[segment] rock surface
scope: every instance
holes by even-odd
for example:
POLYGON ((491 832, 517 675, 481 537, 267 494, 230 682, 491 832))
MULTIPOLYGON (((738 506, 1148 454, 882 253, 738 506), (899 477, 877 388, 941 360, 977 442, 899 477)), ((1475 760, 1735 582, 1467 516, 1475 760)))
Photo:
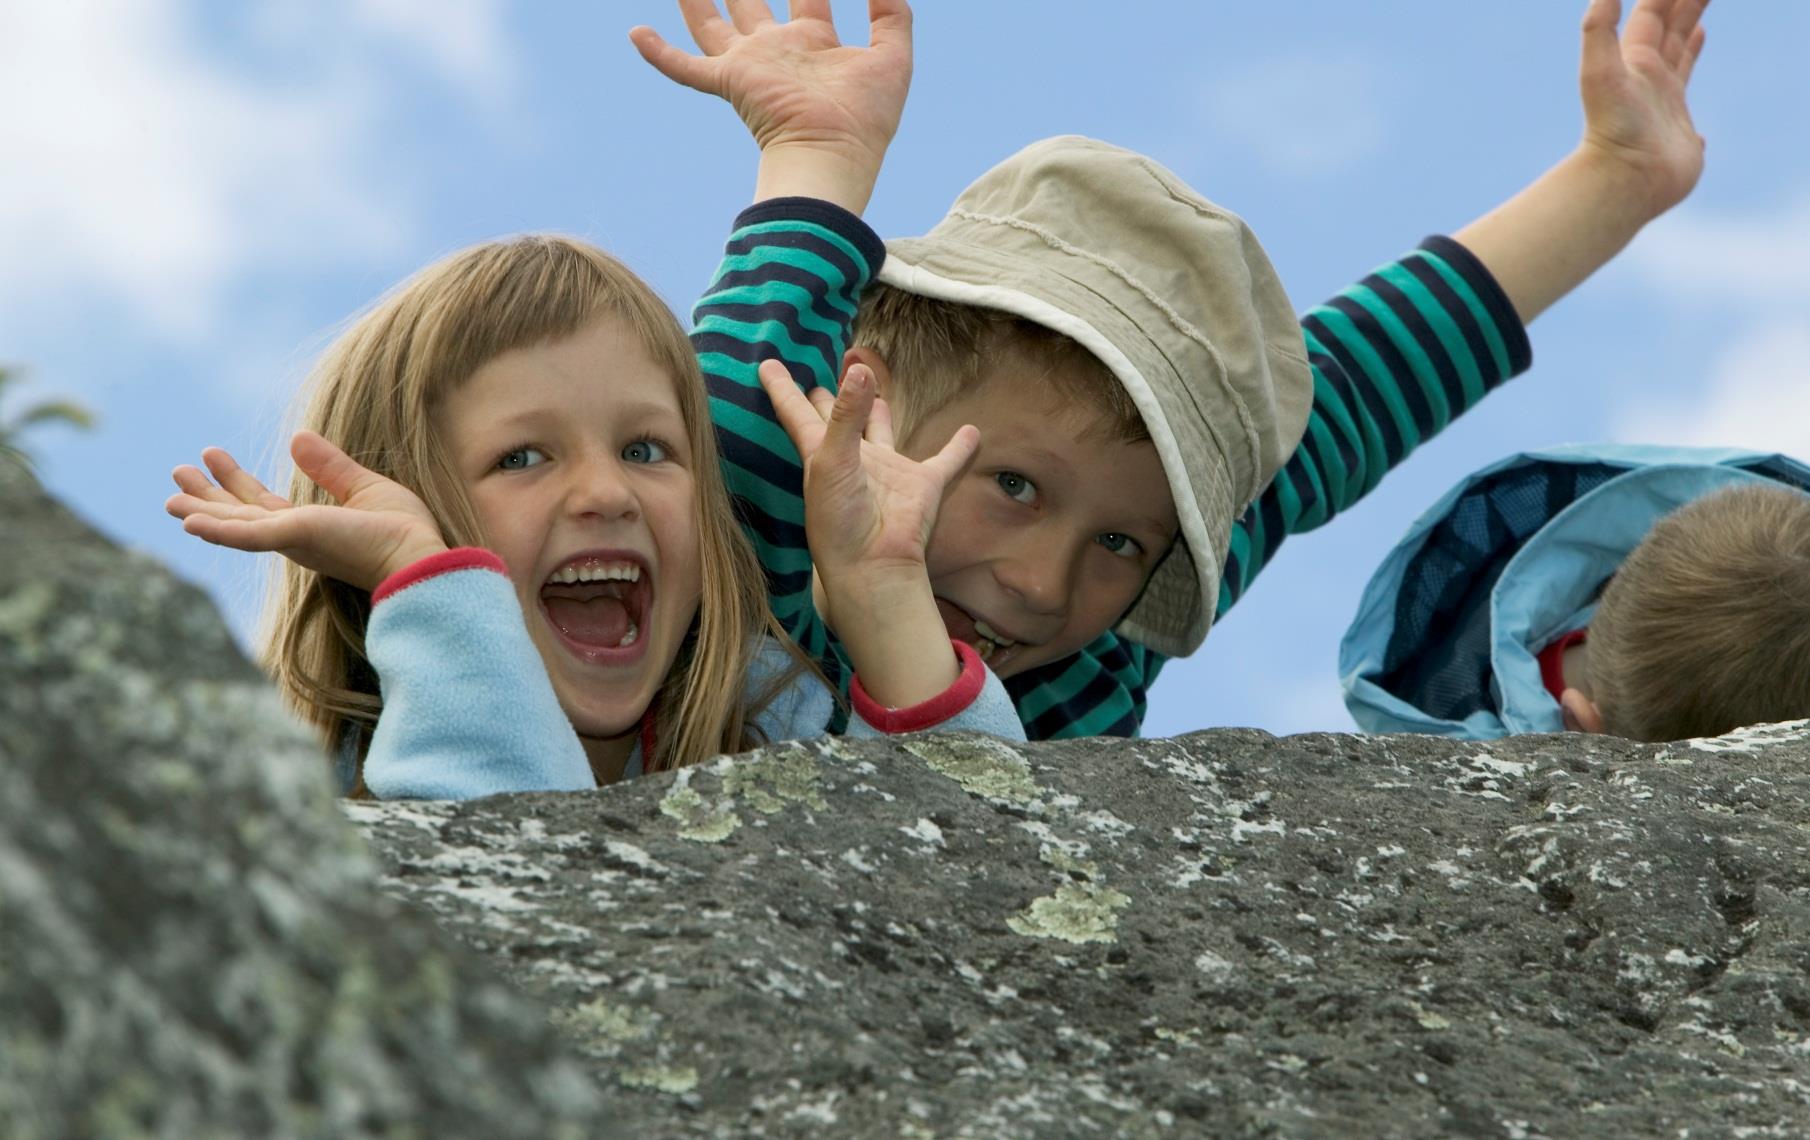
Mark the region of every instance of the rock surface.
POLYGON ((1532 737, 1481 745, 1425 738, 1208 732, 1172 740, 1009 747, 973 737, 795 744, 591 793, 352 807, 400 895, 416 900, 558 1007, 557 1019, 593 1061, 618 1119, 640 1134, 669 1136, 1799 1136, 1810 1134, 1810 743, 1803 725, 1661 747, 1584 737, 1532 737))
POLYGON ((273 690, 239 653, 209 601, 146 559, 119 550, 49 500, 27 472, 0 458, 0 1135, 15 1140, 85 1137, 516 1136, 595 1136, 600 1100, 595 1085, 546 1023, 546 1013, 420 915, 405 912, 375 888, 376 866, 334 805, 320 748, 284 714, 273 690))
POLYGON ((1022 746, 955 737, 789 745, 591 793, 442 804, 333 805, 319 751, 288 719, 199 593, 91 534, 17 469, 0 465, 0 1135, 6 1136, 1242 1136, 1800 1136, 1810 1134, 1810 728, 1789 725, 1662 747, 1583 737, 1534 737, 1482 745, 1422 738, 1208 732, 1173 740, 1022 746), (464 947, 377 889, 431 909, 464 947), (375 864, 342 818, 349 812, 378 852, 375 864), (504 986, 471 947, 521 984, 504 986))

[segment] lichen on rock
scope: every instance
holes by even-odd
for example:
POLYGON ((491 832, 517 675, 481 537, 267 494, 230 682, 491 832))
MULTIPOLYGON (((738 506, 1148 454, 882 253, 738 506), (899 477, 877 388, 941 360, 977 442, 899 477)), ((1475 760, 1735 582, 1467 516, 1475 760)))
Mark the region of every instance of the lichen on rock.
POLYGON ((1057 939, 1073 943, 1115 942, 1119 911, 1129 904, 1129 898, 1118 891, 1088 883, 1068 883, 1059 886, 1053 895, 1034 899, 1024 911, 1009 918, 1006 923, 1014 932, 1031 937, 1057 939))

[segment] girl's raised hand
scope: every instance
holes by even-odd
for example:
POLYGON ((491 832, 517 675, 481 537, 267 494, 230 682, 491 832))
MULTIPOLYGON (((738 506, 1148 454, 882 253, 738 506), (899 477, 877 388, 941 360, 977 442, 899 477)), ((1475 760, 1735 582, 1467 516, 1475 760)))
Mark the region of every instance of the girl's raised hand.
POLYGON ((1586 121, 1582 146, 1635 171, 1651 198, 1647 215, 1654 218, 1682 200, 1696 184, 1704 165, 1704 143, 1693 126, 1685 91, 1706 38, 1700 21, 1709 0, 1637 0, 1618 39, 1617 26, 1621 13, 1621 0, 1591 0, 1583 22, 1580 86, 1586 121))
POLYGON ((869 0, 870 37, 867 48, 841 45, 832 22, 830 0, 790 0, 788 21, 778 23, 765 0, 725 0, 730 19, 720 16, 715 0, 678 0, 685 22, 702 55, 693 55, 668 43, 650 26, 633 27, 629 37, 645 60, 673 81, 725 99, 735 108, 763 153, 756 200, 792 194, 826 199, 858 213, 864 209, 902 114, 912 72, 911 11, 907 0, 869 0))
POLYGON ((429 510, 416 494, 359 464, 338 447, 316 433, 301 431, 292 440, 291 451, 299 469, 342 505, 296 505, 268 490, 221 448, 207 448, 201 457, 217 485, 202 470, 184 464, 171 473, 181 492, 166 501, 166 511, 183 521, 184 530, 211 543, 251 552, 275 551, 305 567, 366 590, 372 590, 389 575, 419 559, 448 549, 429 510))

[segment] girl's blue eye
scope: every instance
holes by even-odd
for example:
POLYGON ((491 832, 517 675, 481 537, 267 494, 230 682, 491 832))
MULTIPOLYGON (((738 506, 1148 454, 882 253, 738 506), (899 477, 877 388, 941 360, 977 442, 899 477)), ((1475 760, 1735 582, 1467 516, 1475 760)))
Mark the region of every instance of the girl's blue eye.
POLYGON ((501 456, 496 464, 499 470, 522 470, 537 465, 546 460, 545 453, 536 448, 524 446, 512 449, 501 456))
POLYGON ((1001 471, 995 477, 1001 490, 1010 498, 1018 502, 1028 505, 1036 501, 1037 493, 1035 484, 1021 474, 1010 471, 1001 471))
POLYGON ((669 452, 665 445, 650 439, 642 439, 627 445, 622 451, 621 456, 625 461, 638 464, 650 464, 660 462, 669 458, 669 452))
POLYGON ((1125 534, 1114 532, 1109 532, 1098 536, 1097 541, 1110 552, 1122 557, 1133 558, 1142 553, 1142 547, 1136 540, 1125 534))

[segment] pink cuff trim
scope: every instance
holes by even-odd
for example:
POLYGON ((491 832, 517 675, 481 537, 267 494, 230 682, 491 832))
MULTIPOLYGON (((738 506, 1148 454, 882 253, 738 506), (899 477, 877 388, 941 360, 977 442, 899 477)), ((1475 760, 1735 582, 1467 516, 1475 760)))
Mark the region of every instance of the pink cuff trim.
POLYGON ((916 705, 898 709, 884 707, 874 700, 864 689, 858 676, 850 678, 850 696, 853 709, 868 723, 883 732, 892 734, 933 728, 959 715, 972 705, 984 689, 986 678, 986 667, 975 650, 966 643, 951 639, 960 669, 959 677, 943 692, 916 705))
POLYGON ((380 603, 389 596, 415 584, 446 573, 470 569, 488 569, 507 576, 507 568, 500 557, 487 549, 475 547, 462 547, 452 549, 423 558, 395 572, 378 585, 372 593, 372 604, 380 603))

